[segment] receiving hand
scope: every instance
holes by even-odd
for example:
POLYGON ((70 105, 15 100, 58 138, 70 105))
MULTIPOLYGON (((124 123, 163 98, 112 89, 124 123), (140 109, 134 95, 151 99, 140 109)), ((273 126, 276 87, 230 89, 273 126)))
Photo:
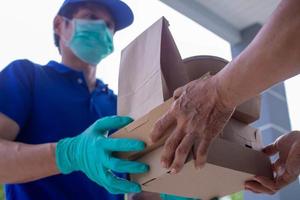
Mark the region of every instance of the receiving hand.
POLYGON ((276 175, 274 180, 264 177, 256 177, 252 180, 247 181, 245 185, 246 189, 256 193, 262 193, 273 194, 297 179, 300 173, 300 132, 295 131, 280 137, 272 144, 264 148, 263 152, 264 151, 267 155, 272 156, 279 153, 279 157, 273 165, 273 170, 275 175, 276 175))

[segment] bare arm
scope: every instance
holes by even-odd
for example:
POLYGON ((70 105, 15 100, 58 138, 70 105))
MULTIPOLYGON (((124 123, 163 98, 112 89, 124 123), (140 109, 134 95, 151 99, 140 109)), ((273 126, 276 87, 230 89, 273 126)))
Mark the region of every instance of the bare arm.
POLYGON ((19 131, 19 127, 14 121, 2 114, 0 114, 0 158, 0 183, 19 183, 31 181, 57 174, 59 173, 56 166, 55 157, 55 148, 56 144, 52 143, 39 145, 31 145, 10 141, 14 139, 19 131))
POLYGON ((156 124, 150 138, 154 143, 164 136, 164 134, 171 125, 176 123, 176 127, 165 143, 161 159, 163 166, 171 169, 173 173, 179 172, 182 168, 189 152, 193 149, 196 159, 195 163, 197 167, 203 167, 206 161, 207 152, 210 145, 214 138, 221 132, 231 116, 236 106, 256 95, 274 84, 300 73, 300 0, 283 0, 249 47, 215 76, 196 80, 177 90, 174 95, 176 100, 171 108, 156 124))
POLYGON ((300 0, 283 0, 269 20, 258 34, 252 43, 235 59, 215 77, 219 83, 221 94, 231 106, 236 106, 256 95, 273 85, 296 75, 300 73, 300 11, 300 0))

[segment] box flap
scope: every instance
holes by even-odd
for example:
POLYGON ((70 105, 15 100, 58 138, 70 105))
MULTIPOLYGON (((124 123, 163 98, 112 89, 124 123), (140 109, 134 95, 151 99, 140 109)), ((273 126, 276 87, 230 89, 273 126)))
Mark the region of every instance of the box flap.
POLYGON ((183 196, 206 199, 218 196, 222 196, 237 192, 243 189, 244 182, 255 175, 259 175, 273 178, 269 157, 260 152, 230 142, 223 139, 217 138, 212 144, 209 151, 207 163, 204 169, 196 170, 194 166, 194 161, 191 156, 180 173, 173 175, 168 173, 169 171, 161 167, 160 162, 162 147, 155 150, 139 159, 137 161, 146 163, 150 165, 150 171, 145 174, 139 174, 131 175, 132 180, 141 183, 144 191, 160 193, 166 193, 183 196))
MULTIPOLYGON (((147 146, 145 151, 141 152, 124 152, 116 153, 119 157, 130 160, 135 159, 143 155, 164 144, 168 136, 172 131, 175 127, 176 123, 168 129, 165 137, 155 144, 151 144, 150 139, 150 135, 157 120, 163 116, 167 112, 174 101, 172 97, 171 99, 162 104, 151 111, 143 117, 133 122, 124 128, 111 135, 111 137, 116 138, 135 138, 142 141, 146 143, 147 146)), ((223 133, 220 137, 229 141, 235 142, 237 144, 258 150, 262 148, 261 140, 260 140, 259 134, 256 129, 236 120, 231 119, 224 129, 223 133)))
MULTIPOLYGON (((269 157, 261 152, 242 146, 220 138, 218 138, 211 144, 208 156, 207 163, 247 173, 254 175, 260 175, 268 177, 272 177, 271 163, 269 157)), ((147 183, 151 180, 160 176, 169 171, 161 167, 160 161, 161 153, 164 147, 160 147, 138 159, 138 161, 146 163, 150 165, 150 170, 148 173, 141 175, 132 175, 133 180, 137 181, 142 184, 147 183)), ((190 156, 187 163, 191 162, 193 163, 192 156, 190 156)), ((188 170, 195 170, 193 165, 193 169, 188 170)))
POLYGON ((141 118, 133 122, 127 126, 121 129, 115 133, 110 136, 110 137, 115 138, 134 138, 142 141, 146 143, 147 146, 145 151, 139 152, 116 152, 117 156, 124 159, 134 160, 143 155, 162 145, 168 136, 174 128, 175 124, 169 128, 169 129, 163 138, 158 142, 154 144, 151 143, 150 138, 150 134, 157 120, 166 113, 174 101, 173 97, 167 101, 154 109, 148 113, 148 114, 141 118))
POLYGON ((251 148, 255 150, 261 150, 263 146, 261 141, 260 134, 256 128, 252 127, 234 119, 230 119, 230 120, 226 125, 220 137, 226 140, 233 142, 237 144, 240 144, 246 147, 251 148))

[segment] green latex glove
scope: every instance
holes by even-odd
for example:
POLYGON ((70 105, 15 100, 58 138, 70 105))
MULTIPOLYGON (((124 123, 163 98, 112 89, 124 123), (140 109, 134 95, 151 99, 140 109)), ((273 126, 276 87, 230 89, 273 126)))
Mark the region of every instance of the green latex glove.
POLYGON ((98 184, 104 187, 108 191, 113 194, 120 194, 141 192, 140 184, 116 177, 112 172, 113 171, 121 173, 145 173, 150 169, 146 164, 119 159, 112 156, 112 152, 117 151, 140 151, 145 148, 145 144, 140 141, 132 139, 121 139, 109 138, 106 136, 109 130, 118 129, 132 122, 132 119, 127 117, 118 117, 109 117, 103 118, 97 121, 81 134, 75 137, 63 139, 58 142, 56 149, 56 160, 57 166, 61 173, 68 174, 74 171, 81 171, 89 178, 98 184))
MULTIPOLYGON (((172 195, 164 194, 160 194, 161 199, 164 200, 201 200, 199 199, 189 198, 185 197, 181 197, 172 195)), ((216 197, 212 199, 210 200, 216 200, 220 199, 216 197)))
POLYGON ((161 199, 164 200, 198 200, 198 199, 183 197, 181 197, 173 195, 164 194, 160 194, 161 199))

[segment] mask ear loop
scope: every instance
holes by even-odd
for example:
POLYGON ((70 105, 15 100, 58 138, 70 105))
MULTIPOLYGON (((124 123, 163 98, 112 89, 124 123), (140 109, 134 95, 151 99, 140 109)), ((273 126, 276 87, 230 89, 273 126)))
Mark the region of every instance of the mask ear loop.
POLYGON ((69 40, 68 40, 63 36, 60 37, 63 42, 64 42, 66 46, 69 46, 69 44, 72 39, 74 35, 75 29, 75 24, 74 20, 70 19, 66 17, 62 16, 62 18, 66 21, 64 22, 68 22, 70 25, 71 23, 73 28, 72 33, 69 40))

